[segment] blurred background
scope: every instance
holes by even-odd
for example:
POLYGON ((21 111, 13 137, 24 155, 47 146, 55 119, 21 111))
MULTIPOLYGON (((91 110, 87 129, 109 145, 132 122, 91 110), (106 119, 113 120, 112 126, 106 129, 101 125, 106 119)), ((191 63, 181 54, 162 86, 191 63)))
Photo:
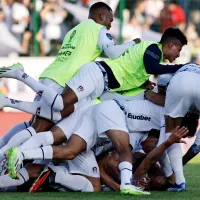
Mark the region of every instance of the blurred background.
MULTIPOLYGON (((39 75, 54 59, 62 43, 62 41, 67 32, 76 25, 87 18, 90 5, 99 1, 93 0, 1 0, 0 3, 0 66, 6 66, 11 65, 16 62, 21 62, 24 66, 27 73, 37 79, 39 75)), ((111 31, 111 33, 116 43, 120 43, 131 40, 137 37, 148 40, 159 41, 162 33, 167 27, 178 27, 185 33, 189 41, 188 46, 183 48, 180 58, 175 61, 179 63, 195 62, 200 64, 200 0, 102 0, 106 3, 113 9, 115 17, 111 31)), ((0 91, 12 98, 32 101, 34 96, 33 91, 16 80, 6 79, 0 79, 0 91)), ((7 107, 4 113, 0 111, 0 134, 2 134, 15 123, 29 117, 29 115, 22 113, 10 113, 6 115, 5 112, 10 111, 15 112, 7 107)))

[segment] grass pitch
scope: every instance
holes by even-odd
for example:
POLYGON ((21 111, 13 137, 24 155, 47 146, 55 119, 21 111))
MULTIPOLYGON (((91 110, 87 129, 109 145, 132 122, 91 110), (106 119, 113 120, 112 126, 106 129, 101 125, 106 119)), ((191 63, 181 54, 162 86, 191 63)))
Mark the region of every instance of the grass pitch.
POLYGON ((178 200, 195 200, 200 199, 200 155, 197 156, 197 157, 193 159, 190 163, 186 165, 184 169, 185 175, 187 181, 188 191, 186 192, 175 193, 167 192, 151 192, 151 195, 145 196, 125 196, 121 195, 117 192, 108 192, 102 193, 104 192, 94 193, 78 193, 74 192, 66 193, 37 193, 33 194, 25 193, 0 193, 0 200, 77 200, 112 200, 131 200, 129 199, 138 200, 144 199, 153 200, 169 200, 173 199, 178 200))

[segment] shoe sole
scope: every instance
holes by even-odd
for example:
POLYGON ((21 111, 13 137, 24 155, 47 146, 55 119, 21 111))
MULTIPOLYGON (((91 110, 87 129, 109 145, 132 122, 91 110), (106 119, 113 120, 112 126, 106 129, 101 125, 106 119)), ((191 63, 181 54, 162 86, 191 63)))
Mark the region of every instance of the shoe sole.
POLYGON ((150 195, 150 193, 145 191, 139 192, 141 191, 135 191, 128 189, 124 189, 119 192, 123 195, 150 195))
POLYGON ((8 150, 8 168, 9 176, 13 179, 17 178, 17 173, 14 162, 17 152, 17 150, 15 147, 8 150))
POLYGON ((43 175, 42 173, 41 177, 38 178, 33 184, 29 190, 29 193, 33 193, 37 191, 43 184, 48 177, 51 172, 51 170, 46 171, 43 175))

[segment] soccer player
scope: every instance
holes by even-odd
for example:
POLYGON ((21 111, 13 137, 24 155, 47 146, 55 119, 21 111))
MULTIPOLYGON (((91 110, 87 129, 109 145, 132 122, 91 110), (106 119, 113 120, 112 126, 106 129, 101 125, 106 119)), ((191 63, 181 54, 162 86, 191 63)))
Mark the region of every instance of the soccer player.
MULTIPOLYGON (((40 76, 40 83, 50 88, 57 93, 61 94, 66 83, 72 78, 82 65, 93 61, 103 52, 110 58, 116 58, 120 56, 126 50, 131 46, 140 41, 141 40, 137 39, 135 41, 131 41, 121 45, 116 45, 112 39, 112 37, 107 30, 110 29, 113 18, 113 14, 111 8, 106 4, 102 2, 99 2, 92 5, 89 11, 89 19, 81 23, 75 27, 70 31, 66 35, 61 48, 57 55, 55 61, 48 66, 42 73, 40 76)), ((44 110, 47 116, 51 118, 51 109, 41 109, 35 102, 30 106, 26 105, 25 107, 29 107, 30 111, 33 115, 38 114, 29 122, 21 123, 12 128, 0 141, 0 148, 4 146, 12 137, 14 135, 19 132, 18 136, 16 137, 22 141, 26 141, 26 140, 37 132, 45 131, 50 129, 54 124, 52 121, 41 118, 40 117, 39 113, 43 113, 44 110)), ((39 95, 35 96, 35 101, 40 101, 45 107, 46 101, 39 95)), ((11 102, 7 98, 7 103, 15 103, 13 99, 11 102)), ((0 161, 5 156, 0 155, 0 161)), ((58 113, 58 117, 54 116, 56 118, 60 118, 60 113, 58 113)), ((72 112, 74 110, 73 105, 71 108, 72 112)), ((0 98, 2 104, 2 95, 0 98)), ((37 93, 40 94, 39 90, 37 93)))
MULTIPOLYGON (((165 112, 166 132, 167 138, 175 128, 177 126, 181 125, 182 120, 186 113, 190 110, 195 113, 199 113, 200 109, 199 100, 199 82, 198 80, 200 76, 200 70, 198 66, 194 64, 187 64, 178 70, 174 76, 173 74, 165 76, 160 77, 160 85, 167 87, 165 105, 165 112)), ((173 159, 171 160, 172 168, 178 170, 175 173, 176 180, 176 184, 168 189, 171 191, 182 191, 186 190, 185 178, 184 178, 182 162, 182 153, 180 145, 174 144, 173 143, 172 148, 173 159)), ((148 94, 147 97, 149 99, 148 94)))

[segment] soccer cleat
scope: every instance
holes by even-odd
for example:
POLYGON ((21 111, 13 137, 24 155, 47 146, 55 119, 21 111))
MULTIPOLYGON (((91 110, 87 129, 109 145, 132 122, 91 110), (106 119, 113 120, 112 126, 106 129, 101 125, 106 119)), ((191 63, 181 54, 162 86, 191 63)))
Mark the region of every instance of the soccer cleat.
POLYGON ((33 184, 29 190, 29 193, 33 193, 39 190, 44 183, 49 177, 52 171, 53 170, 51 170, 47 167, 45 167, 42 172, 41 172, 39 176, 33 184))
POLYGON ((2 93, 0 91, 0 109, 3 109, 4 107, 4 100, 6 96, 2 93))
POLYGON ((20 70, 23 71, 24 71, 24 68, 22 64, 18 63, 14 64, 12 66, 6 67, 1 67, 0 70, 0 78, 15 78, 16 76, 16 71, 20 70))
POLYGON ((187 187, 185 183, 180 183, 182 184, 177 185, 179 184, 175 184, 171 187, 167 189, 167 191, 174 192, 182 192, 187 190, 187 187))
POLYGON ((124 195, 150 195, 150 192, 143 191, 141 188, 137 187, 136 187, 133 185, 120 185, 120 193, 124 195))
POLYGON ((189 149, 185 155, 183 157, 183 165, 184 165, 194 157, 200 152, 200 146, 196 145, 198 144, 193 144, 189 149))
POLYGON ((7 153, 8 163, 8 170, 10 177, 14 179, 17 178, 18 178, 17 173, 17 171, 21 168, 23 161, 23 156, 18 147, 14 147, 10 149, 9 149, 7 153))

